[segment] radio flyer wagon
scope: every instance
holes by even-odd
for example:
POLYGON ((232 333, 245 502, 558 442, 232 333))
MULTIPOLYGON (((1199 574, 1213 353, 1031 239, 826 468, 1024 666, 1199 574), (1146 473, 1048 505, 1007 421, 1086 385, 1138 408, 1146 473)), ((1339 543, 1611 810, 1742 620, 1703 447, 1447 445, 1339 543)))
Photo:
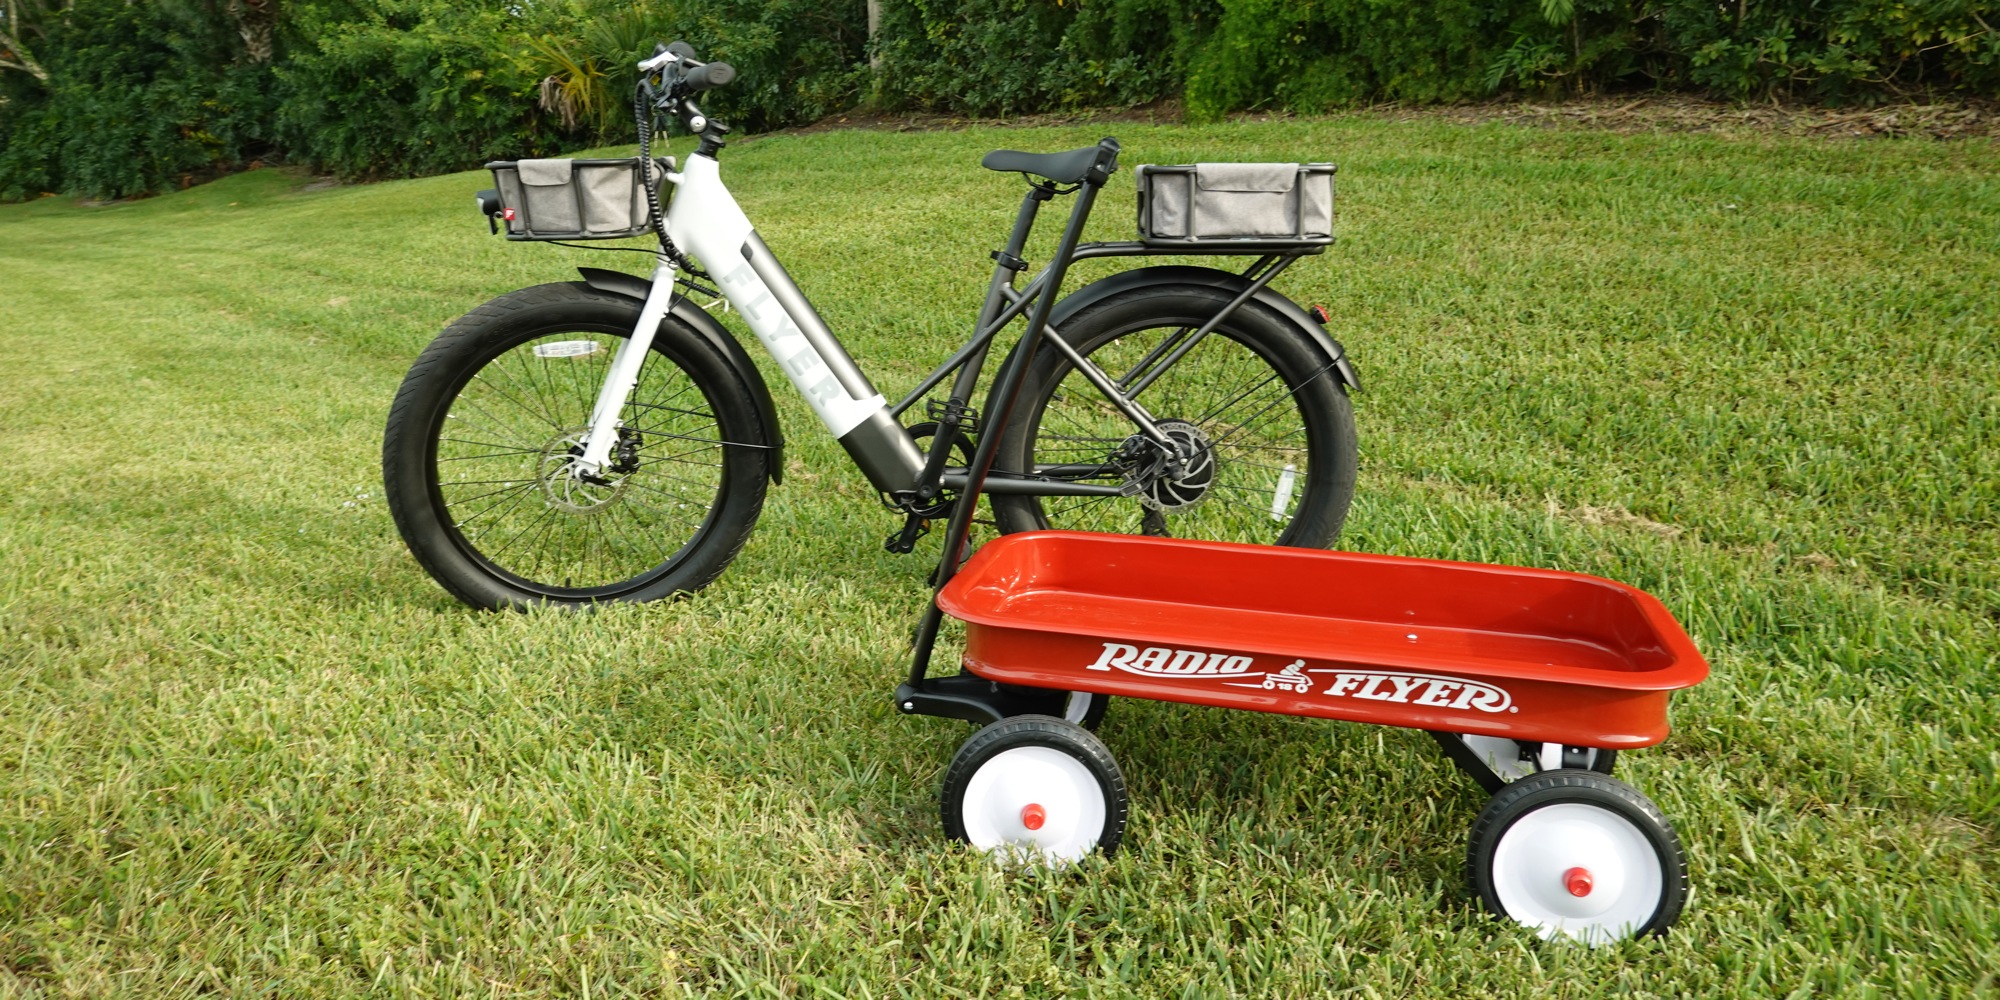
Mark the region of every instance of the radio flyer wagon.
MULTIPOLYGON (((1165 538, 1169 513, 1193 508, 1213 485, 1223 450, 1207 437, 1174 438, 1168 422, 1150 426, 1129 398, 1119 407, 1141 428, 1111 459, 1126 475, 1119 492, 1149 507, 1142 536, 1033 531, 1005 535, 966 558, 968 531, 1003 433, 980 432, 948 510, 934 597, 915 632, 909 678, 895 692, 900 712, 959 718, 984 726, 958 750, 944 777, 941 807, 946 833, 982 850, 1061 863, 1119 847, 1128 811, 1125 783, 1109 750, 1092 735, 1108 697, 1132 697, 1423 729, 1493 796, 1472 828, 1468 868, 1473 889, 1487 906, 1548 936, 1598 944, 1667 929, 1687 898, 1686 863, 1672 826, 1645 796, 1609 775, 1618 752, 1663 741, 1669 693, 1702 681, 1708 666, 1658 600, 1610 580, 1552 571, 1165 538), (932 678, 929 664, 945 613, 968 623, 961 673, 932 678)), ((1291 260, 1331 244, 1332 164, 1200 164, 1136 169, 1141 241, 1116 253, 1257 256, 1222 313, 1161 343, 1128 379, 1161 355, 1180 358, 1291 260)), ((1046 342, 1087 373, 1095 370, 1051 326, 1047 295, 1037 300, 1014 351, 996 374, 979 428, 1007 428, 1040 345, 1046 342)), ((1115 166, 1117 143, 1050 157, 996 151, 986 165, 1050 177, 1051 164, 1115 166)), ((1095 188, 1083 182, 1079 204, 1036 285, 1059 290, 1095 188)), ((1339 344, 1327 338, 1320 376, 1359 386, 1339 344)), ((1026 303, 997 271, 988 305, 1026 303)), ((933 432, 933 465, 956 447, 947 423, 933 432)), ((1273 492, 1275 519, 1294 485, 1288 464, 1273 492)), ((929 512, 915 512, 893 550, 905 551, 929 512)), ((1100 466, 1056 464, 1048 475, 1101 474, 1100 466)), ((1016 268, 1022 229, 996 260, 1016 268)), ((938 411, 950 419, 972 384, 962 370, 963 392, 938 411)), ((1101 370, 1090 380, 1100 391, 1120 385, 1101 370)))
POLYGON ((1061 862, 1118 847, 1128 813, 1124 781, 1109 751, 1089 731, 1110 695, 1424 729, 1493 796, 1472 827, 1468 859, 1471 885, 1485 905, 1541 933, 1596 944, 1667 929, 1687 898, 1686 862, 1674 830, 1652 801, 1609 775, 1617 752, 1657 744, 1667 736, 1667 697, 1704 679, 1708 665, 1660 601, 1641 591, 1601 578, 1556 571, 1313 550, 1072 532, 1035 532, 1005 536, 980 548, 937 594, 936 607, 968 624, 962 675, 915 679, 898 691, 900 709, 989 723, 960 749, 944 777, 943 809, 946 832, 979 848, 1061 862))

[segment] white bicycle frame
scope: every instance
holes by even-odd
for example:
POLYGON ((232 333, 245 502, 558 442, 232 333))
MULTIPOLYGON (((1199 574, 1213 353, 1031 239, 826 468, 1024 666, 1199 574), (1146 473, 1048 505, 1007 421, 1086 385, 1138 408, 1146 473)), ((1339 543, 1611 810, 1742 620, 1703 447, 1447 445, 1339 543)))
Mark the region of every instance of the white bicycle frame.
MULTIPOLYGON (((715 275, 721 291, 833 435, 852 451, 872 480, 885 473, 890 481, 911 482, 924 465, 922 454, 889 410, 885 397, 874 388, 761 239, 720 178, 718 160, 696 152, 680 172, 665 175, 675 190, 666 217, 667 234, 674 244, 692 253, 715 275)), ((601 475, 617 442, 622 412, 656 333, 676 294, 674 264, 659 254, 650 291, 633 334, 619 346, 593 410, 582 457, 573 464, 573 475, 601 475)))

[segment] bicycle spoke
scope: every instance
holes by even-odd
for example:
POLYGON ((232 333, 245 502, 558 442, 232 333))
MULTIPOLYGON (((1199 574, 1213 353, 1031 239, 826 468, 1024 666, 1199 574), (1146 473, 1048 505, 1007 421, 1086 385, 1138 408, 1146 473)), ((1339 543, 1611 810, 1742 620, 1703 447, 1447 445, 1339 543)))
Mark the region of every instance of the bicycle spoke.
POLYGON ((630 483, 635 487, 662 496, 667 497, 684 506, 696 506, 705 513, 712 509, 709 505, 690 500, 675 493, 638 483, 630 483))
POLYGON ((445 494, 441 506, 452 513, 459 539, 486 562, 516 576, 557 587, 587 591, 626 585, 663 569, 699 537, 718 507, 729 464, 722 421, 697 382, 663 352, 647 350, 623 412, 621 446, 637 445, 636 462, 624 478, 607 484, 567 479, 561 452, 568 436, 583 431, 609 372, 602 350, 573 358, 543 358, 533 354, 535 346, 586 338, 615 351, 623 335, 546 333, 489 360, 467 383, 452 406, 450 433, 439 436, 432 483, 445 494), (462 478, 454 481, 443 470, 454 468, 462 478))
POLYGON ((519 531, 498 549, 491 554, 491 558, 496 560, 502 555, 529 530, 543 523, 553 515, 557 508, 551 506, 545 508, 530 524, 519 531))
POLYGON ((683 523, 693 525, 698 527, 701 522, 684 517, 637 500, 633 499, 626 501, 635 506, 683 523))
MULTIPOLYGON (((501 388, 491 380, 485 378, 485 371, 474 376, 474 380, 512 402, 516 407, 559 430, 563 429, 563 425, 556 421, 545 404, 538 408, 529 406, 511 393, 501 388)), ((466 399, 462 393, 459 399, 466 399)))
POLYGON ((519 359, 525 382, 534 396, 542 406, 545 413, 549 414, 549 423, 561 430, 564 425, 553 417, 556 407, 552 404, 550 394, 535 376, 533 353, 531 348, 526 351, 517 350, 513 352, 519 359))
MULTIPOLYGON (((455 525, 461 526, 470 522, 503 505, 508 502, 510 498, 497 501, 478 512, 456 522, 455 525)), ((532 484, 504 489, 470 499, 475 500, 505 494, 518 494, 532 489, 532 484)))
MULTIPOLYGON (((1163 327, 1137 331, 1100 344, 1089 356, 1103 371, 1120 373, 1120 385, 1148 377, 1149 410, 1163 423, 1178 422, 1198 429, 1202 447, 1215 458, 1214 473, 1188 506, 1155 511, 1137 498, 1039 499, 1044 522, 1058 528, 1170 534, 1183 537, 1275 542, 1292 518, 1289 506, 1274 519, 1269 508, 1283 481, 1288 497, 1303 496, 1308 445, 1303 415, 1292 402, 1298 390, 1286 387, 1280 368, 1223 330, 1209 336, 1165 370, 1155 372, 1158 362, 1177 348, 1191 328, 1163 327), (1263 498, 1262 506, 1242 498, 1263 498)), ((1139 431, 1071 366, 1064 365, 1060 383, 1047 398, 1031 445, 1033 467, 1105 464, 1139 431)), ((1077 481, 1116 482, 1132 473, 1122 472, 1077 481)), ((1143 456, 1136 471, 1147 472, 1143 456)))
MULTIPOLYGON (((456 406, 448 416, 448 420, 459 421, 473 432, 499 437, 508 438, 519 436, 519 431, 488 413, 469 397, 461 397, 459 402, 478 413, 485 420, 473 419, 471 414, 459 411, 456 406)), ((531 441, 547 437, 547 431, 538 430, 529 436, 531 441)))
MULTIPOLYGON (((441 437, 438 442, 443 443, 447 442, 474 445, 482 447, 499 448, 508 448, 508 446, 491 442, 445 437, 441 437)), ((543 449, 536 448, 534 449, 519 449, 518 451, 525 453, 532 453, 539 452, 543 449)), ((509 449, 508 453, 512 453, 515 449, 509 449)))
POLYGON ((479 485, 514 484, 539 482, 539 479, 525 479, 483 480, 457 480, 447 483, 441 483, 440 487, 453 487, 479 485))
MULTIPOLYGON (((508 450, 492 452, 477 455, 459 456, 438 459, 439 463, 476 460, 497 457, 506 455, 529 454, 541 453, 541 449, 508 449, 508 450)), ((439 439, 442 441, 451 439, 439 439)))
MULTIPOLYGON (((710 490, 714 489, 714 484, 670 475, 663 472, 654 471, 646 473, 648 476, 671 482, 682 483, 701 490, 710 490)), ((636 485, 637 480, 628 480, 636 485)))
MULTIPOLYGON (((545 523, 535 537, 535 542, 531 542, 529 549, 533 554, 533 561, 529 568, 530 575, 534 574, 540 567, 547 550, 538 544, 541 539, 546 536, 550 529, 560 522, 558 518, 550 517, 544 517, 545 523)), ((556 508, 551 507, 549 511, 552 515, 556 508)))
POLYGON ((1114 498, 1106 496, 1098 496, 1085 499, 1053 511, 1048 511, 1048 516, 1053 517, 1065 513, 1091 507, 1114 498))

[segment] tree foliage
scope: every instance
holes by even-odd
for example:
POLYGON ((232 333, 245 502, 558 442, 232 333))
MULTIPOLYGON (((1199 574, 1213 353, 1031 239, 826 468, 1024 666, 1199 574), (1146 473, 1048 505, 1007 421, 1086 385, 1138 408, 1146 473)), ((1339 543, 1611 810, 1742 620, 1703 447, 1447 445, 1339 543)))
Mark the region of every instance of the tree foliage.
POLYGON ((257 159, 298 161, 354 179, 418 174, 628 137, 634 60, 658 40, 681 38, 741 71, 736 85, 708 96, 706 109, 742 130, 780 128, 858 106, 1000 115, 1182 98, 1197 118, 1245 109, 1315 110, 1376 100, 1443 101, 1501 92, 1577 92, 1665 88, 1736 98, 1869 102, 1927 93, 2000 94, 2000 38, 1984 0, 1499 0, 881 0, 873 38, 866 0, 0 0, 0 199, 58 190, 113 197, 169 189, 257 159))

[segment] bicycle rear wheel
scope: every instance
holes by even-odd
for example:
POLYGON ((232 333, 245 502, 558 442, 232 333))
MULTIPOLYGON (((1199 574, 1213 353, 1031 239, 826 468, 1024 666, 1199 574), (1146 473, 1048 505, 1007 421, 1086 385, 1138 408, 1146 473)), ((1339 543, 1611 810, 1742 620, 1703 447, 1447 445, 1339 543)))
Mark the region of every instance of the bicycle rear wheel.
MULTIPOLYGON (((997 451, 994 476, 1041 477, 1126 487, 1130 495, 1111 497, 989 496, 1002 532, 1052 528, 1323 548, 1337 537, 1354 491, 1358 452, 1351 405, 1336 371, 1306 333, 1255 301, 1244 305, 1136 397, 1158 426, 1194 457, 1176 469, 1162 465, 1163 454, 1061 352, 1045 347, 1037 355, 997 451)), ((1066 322, 1057 334, 1120 385, 1134 385, 1167 343, 1204 324, 1232 298, 1224 291, 1192 285, 1119 295, 1085 309, 1066 322)))
POLYGON ((447 590, 470 605, 494 609, 652 600, 700 588, 720 574, 747 538, 761 509, 770 454, 768 436, 749 392, 720 353, 671 315, 661 324, 626 407, 611 464, 596 477, 580 478, 572 470, 611 359, 638 321, 642 303, 574 282, 522 289, 488 303, 453 324, 428 347, 409 372, 392 407, 384 443, 384 489, 398 528, 417 560, 447 590))

